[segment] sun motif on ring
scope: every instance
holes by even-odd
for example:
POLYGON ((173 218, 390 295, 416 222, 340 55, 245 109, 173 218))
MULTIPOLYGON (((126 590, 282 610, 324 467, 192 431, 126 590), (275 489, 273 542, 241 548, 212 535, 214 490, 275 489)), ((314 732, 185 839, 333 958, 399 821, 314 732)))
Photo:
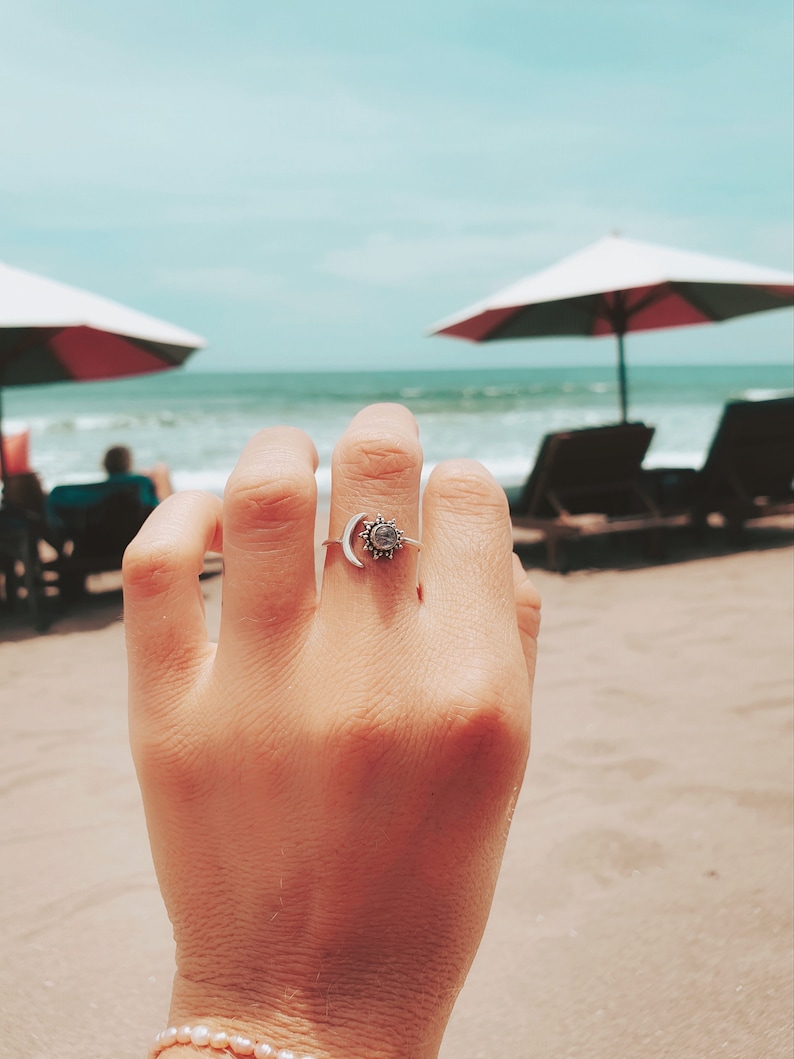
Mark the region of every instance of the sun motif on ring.
POLYGON ((370 552, 375 560, 382 558, 392 559, 395 551, 403 547, 402 541, 404 531, 396 527, 396 519, 387 520, 379 513, 373 521, 364 520, 364 530, 358 534, 364 541, 364 549, 370 552))

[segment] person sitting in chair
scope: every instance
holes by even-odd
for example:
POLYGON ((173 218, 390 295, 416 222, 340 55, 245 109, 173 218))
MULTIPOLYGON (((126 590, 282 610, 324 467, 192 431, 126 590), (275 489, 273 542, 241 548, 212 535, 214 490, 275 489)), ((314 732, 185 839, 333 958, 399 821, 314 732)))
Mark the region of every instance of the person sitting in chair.
POLYGON ((75 596, 85 591, 85 578, 88 574, 119 569, 124 550, 148 516, 172 490, 167 465, 159 464, 145 473, 134 473, 131 450, 125 446, 118 445, 107 449, 102 464, 109 477, 102 482, 56 486, 50 493, 47 502, 47 511, 50 523, 59 537, 57 566, 62 596, 75 596))
POLYGON ((139 482, 141 489, 141 498, 143 502, 151 502, 152 508, 173 493, 168 466, 164 463, 158 462, 151 468, 136 474, 132 471, 133 463, 132 451, 126 446, 118 445, 109 448, 103 458, 103 466, 110 480, 116 481, 148 478, 152 488, 148 491, 144 482, 139 482), (149 498, 144 494, 150 492, 149 498))

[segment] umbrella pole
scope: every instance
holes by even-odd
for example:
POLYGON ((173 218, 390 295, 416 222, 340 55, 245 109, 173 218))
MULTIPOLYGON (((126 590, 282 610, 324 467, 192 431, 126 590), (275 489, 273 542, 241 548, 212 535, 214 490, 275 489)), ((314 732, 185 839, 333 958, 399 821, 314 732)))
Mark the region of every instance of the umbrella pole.
POLYGON ((627 423, 628 402, 627 387, 627 380, 624 350, 624 335, 621 331, 617 333, 618 353, 618 375, 620 395, 621 415, 621 422, 627 423))

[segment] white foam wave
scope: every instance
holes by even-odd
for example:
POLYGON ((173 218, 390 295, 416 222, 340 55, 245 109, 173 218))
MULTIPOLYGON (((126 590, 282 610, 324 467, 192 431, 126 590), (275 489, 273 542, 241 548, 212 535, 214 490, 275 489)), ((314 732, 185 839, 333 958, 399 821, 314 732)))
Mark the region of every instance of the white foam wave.
MULTIPOLYGON (((231 463, 228 469, 177 469, 171 474, 175 490, 205 490, 222 497, 228 477, 232 469, 231 463)), ((524 481, 528 474, 532 463, 532 454, 506 458, 485 458, 481 461, 499 483, 506 486, 517 485, 524 481)), ((322 463, 315 474, 320 502, 327 502, 331 492, 331 467, 322 463)), ((422 488, 426 485, 431 474, 439 461, 428 460, 423 466, 421 477, 422 488)))
POLYGON ((739 396, 745 400, 756 401, 761 401, 774 399, 791 395, 792 390, 788 389, 774 389, 752 388, 741 392, 739 396))
POLYGON ((648 469, 663 468, 700 468, 705 460, 706 451, 702 449, 687 451, 663 450, 658 452, 651 450, 646 457, 643 465, 648 469))

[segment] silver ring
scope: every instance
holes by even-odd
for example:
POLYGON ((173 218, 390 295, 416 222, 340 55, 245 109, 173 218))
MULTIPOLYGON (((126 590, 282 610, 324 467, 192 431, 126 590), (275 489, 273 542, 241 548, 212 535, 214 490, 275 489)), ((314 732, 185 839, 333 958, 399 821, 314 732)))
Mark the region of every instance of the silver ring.
POLYGON ((341 537, 325 539, 322 543, 323 547, 334 544, 341 545, 346 559, 356 567, 363 568, 364 564, 353 552, 353 536, 358 525, 363 521, 364 529, 357 535, 365 541, 363 546, 365 551, 369 551, 375 560, 383 558, 392 559, 395 552, 407 545, 419 550, 422 546, 420 541, 405 536, 404 531, 398 528, 394 519, 387 520, 379 513, 374 520, 368 521, 366 511, 356 514, 350 518, 341 537))

